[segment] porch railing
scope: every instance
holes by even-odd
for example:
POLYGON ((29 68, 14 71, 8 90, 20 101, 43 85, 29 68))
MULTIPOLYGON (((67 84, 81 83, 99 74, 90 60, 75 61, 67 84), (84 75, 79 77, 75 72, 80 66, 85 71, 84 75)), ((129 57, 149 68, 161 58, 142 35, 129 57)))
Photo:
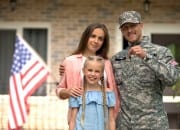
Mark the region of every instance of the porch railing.
MULTIPOLYGON (((30 105, 30 113, 29 113, 27 122, 23 125, 23 130, 68 130, 67 119, 68 101, 66 100, 61 100, 56 97, 55 92, 55 87, 57 86, 51 84, 51 88, 50 88, 47 96, 30 96, 28 100, 28 101, 30 105)), ((0 130, 7 130, 8 113, 9 103, 9 95, 0 95, 0 130)))

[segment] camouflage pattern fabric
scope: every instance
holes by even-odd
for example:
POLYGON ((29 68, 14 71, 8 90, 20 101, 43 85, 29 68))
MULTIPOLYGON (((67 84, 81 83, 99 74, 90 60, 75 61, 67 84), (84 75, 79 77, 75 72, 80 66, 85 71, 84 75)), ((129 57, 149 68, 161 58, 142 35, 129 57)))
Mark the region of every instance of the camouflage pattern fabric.
POLYGON ((166 86, 171 86, 175 84, 180 75, 180 68, 177 66, 178 64, 173 65, 172 63, 175 62, 172 54, 169 49, 155 44, 149 43, 147 39, 143 39, 139 44, 148 54, 146 59, 142 59, 134 55, 130 57, 128 55, 128 48, 120 52, 113 56, 111 60, 113 67, 116 81, 121 97, 121 110, 119 114, 116 122, 117 130, 168 130, 169 127, 168 124, 167 114, 163 105, 163 101, 162 99, 163 95, 163 91, 166 86))
POLYGON ((123 24, 124 25, 126 23, 141 23, 141 15, 136 11, 127 11, 125 12, 119 16, 119 22, 121 28, 123 24))

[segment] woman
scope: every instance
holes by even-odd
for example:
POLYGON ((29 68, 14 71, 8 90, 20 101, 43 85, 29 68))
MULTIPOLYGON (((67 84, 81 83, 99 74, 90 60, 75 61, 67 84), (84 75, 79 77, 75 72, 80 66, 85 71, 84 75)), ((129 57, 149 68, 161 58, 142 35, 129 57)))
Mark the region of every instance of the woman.
POLYGON ((104 80, 105 86, 107 86, 107 88, 111 89, 113 88, 115 92, 117 101, 116 102, 115 111, 114 116, 116 117, 119 110, 119 94, 117 90, 115 82, 111 64, 107 56, 109 48, 109 36, 108 31, 105 25, 98 23, 94 23, 96 24, 91 24, 86 28, 81 37, 78 47, 71 56, 65 58, 63 62, 64 69, 65 69, 64 73, 61 78, 60 82, 56 90, 56 92, 57 96, 61 99, 67 99, 71 96, 76 97, 82 95, 83 90, 82 83, 83 76, 82 75, 82 70, 81 72, 86 57, 96 55, 103 57, 105 60, 105 70, 103 78, 104 80))

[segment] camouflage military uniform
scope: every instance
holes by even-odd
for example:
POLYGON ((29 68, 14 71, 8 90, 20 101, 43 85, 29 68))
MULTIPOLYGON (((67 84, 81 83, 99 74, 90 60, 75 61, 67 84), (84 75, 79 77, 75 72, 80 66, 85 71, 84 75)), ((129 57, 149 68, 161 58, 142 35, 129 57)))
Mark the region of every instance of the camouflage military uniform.
POLYGON ((168 122, 167 115, 164 108, 162 99, 163 93, 165 86, 172 86, 176 81, 179 76, 179 69, 169 49, 164 47, 149 43, 147 39, 143 39, 139 44, 148 54, 145 60, 135 56, 128 57, 128 48, 120 52, 111 58, 114 71, 115 77, 121 97, 121 110, 118 116, 116 124, 117 124, 117 130, 168 130, 168 122))

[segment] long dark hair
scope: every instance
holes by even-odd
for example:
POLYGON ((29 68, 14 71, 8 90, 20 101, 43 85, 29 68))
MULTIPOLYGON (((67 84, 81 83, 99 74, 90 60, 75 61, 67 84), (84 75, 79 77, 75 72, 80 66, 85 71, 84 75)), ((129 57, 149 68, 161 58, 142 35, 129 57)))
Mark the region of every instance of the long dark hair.
POLYGON ((109 45, 109 35, 107 27, 103 24, 99 23, 95 23, 91 24, 88 26, 87 27, 83 33, 80 40, 78 47, 72 54, 72 55, 75 54, 83 53, 86 48, 89 38, 94 30, 98 28, 102 29, 103 30, 105 34, 104 39, 102 46, 96 53, 96 55, 98 55, 104 58, 105 59, 109 58, 108 57, 109 45))

